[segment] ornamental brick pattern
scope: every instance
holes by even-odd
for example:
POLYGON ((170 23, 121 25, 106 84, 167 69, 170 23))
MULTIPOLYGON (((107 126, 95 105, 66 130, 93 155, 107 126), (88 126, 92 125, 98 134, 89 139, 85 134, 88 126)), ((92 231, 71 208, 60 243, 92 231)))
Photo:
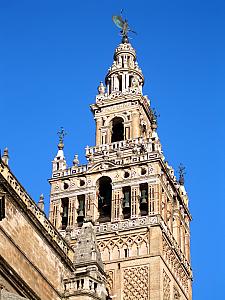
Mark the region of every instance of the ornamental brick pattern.
POLYGON ((128 268, 124 269, 123 286, 124 286, 123 295, 123 300, 137 300, 135 299, 142 300, 148 300, 149 298, 149 266, 138 266, 136 267, 128 268))

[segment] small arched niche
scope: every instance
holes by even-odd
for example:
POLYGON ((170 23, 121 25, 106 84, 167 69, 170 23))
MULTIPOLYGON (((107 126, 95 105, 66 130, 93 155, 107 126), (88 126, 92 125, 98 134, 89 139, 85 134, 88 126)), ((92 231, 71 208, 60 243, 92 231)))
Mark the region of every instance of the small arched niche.
POLYGON ((100 178, 99 178, 97 182, 97 187, 98 205, 99 217, 98 221, 101 222, 107 222, 111 221, 111 208, 112 188, 112 181, 110 177, 104 176, 100 178))
POLYGON ((124 140, 124 121, 122 117, 116 117, 112 119, 112 131, 111 142, 115 142, 124 140))

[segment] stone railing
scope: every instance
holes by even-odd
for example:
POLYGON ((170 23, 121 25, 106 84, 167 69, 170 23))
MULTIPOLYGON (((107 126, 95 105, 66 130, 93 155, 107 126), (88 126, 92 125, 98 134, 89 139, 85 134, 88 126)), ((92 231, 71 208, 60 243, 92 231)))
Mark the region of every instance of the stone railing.
POLYGON ((16 178, 11 172, 7 166, 2 162, 0 162, 0 176, 2 176, 9 184, 14 191, 19 197, 25 205, 27 208, 27 210, 30 210, 36 218, 39 221, 53 241, 55 241, 61 249, 65 254, 70 256, 70 254, 72 250, 60 234, 51 223, 47 218, 44 212, 39 209, 36 204, 28 194, 16 178))
POLYGON ((103 288, 101 284, 97 281, 96 281, 92 278, 86 277, 82 277, 84 278, 73 278, 64 280, 65 292, 66 296, 69 296, 72 292, 72 294, 79 295, 82 291, 82 295, 85 293, 89 294, 93 294, 94 297, 98 297, 102 296, 103 288))
POLYGON ((77 174, 81 174, 87 171, 88 168, 87 165, 81 165, 79 166, 75 166, 68 168, 64 170, 58 170, 53 172, 52 174, 52 178, 56 178, 72 175, 77 174))
MULTIPOLYGON (((134 149, 137 147, 143 147, 144 145, 144 149, 148 152, 152 152, 152 144, 153 142, 151 138, 144 138, 140 137, 135 139, 130 140, 126 140, 115 142, 108 144, 102 144, 97 146, 91 147, 86 146, 86 157, 90 157, 89 156, 101 154, 105 152, 116 152, 119 150, 123 150, 134 149)), ((160 149, 155 149, 156 151, 160 149)))
POLYGON ((159 157, 161 152, 161 146, 159 142, 155 143, 153 142, 151 138, 143 138, 141 137, 136 139, 120 141, 108 144, 102 144, 98 146, 90 147, 86 146, 86 156, 89 161, 88 165, 73 166, 64 170, 57 170, 52 173, 52 179, 56 178, 80 174, 87 172, 92 166, 94 162, 100 161, 104 161, 107 156, 107 160, 115 163, 115 159, 117 165, 124 164, 129 164, 135 162, 148 160, 159 157), (127 151, 126 154, 120 155, 118 151, 127 151), (125 162, 122 160, 126 157, 131 159, 125 162), (155 145, 153 149, 153 144, 155 145))

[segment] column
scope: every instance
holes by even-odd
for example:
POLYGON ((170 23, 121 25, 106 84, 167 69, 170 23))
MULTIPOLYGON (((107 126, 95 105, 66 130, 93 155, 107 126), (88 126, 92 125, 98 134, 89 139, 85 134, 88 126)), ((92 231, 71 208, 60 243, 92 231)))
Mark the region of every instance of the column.
POLYGON ((157 184, 153 185, 149 185, 149 198, 148 196, 149 202, 149 214, 155 214, 159 213, 159 185, 157 184))
POLYGON ((186 231, 185 236, 185 256, 188 261, 190 261, 190 238, 188 233, 186 231))
POLYGON ((96 123, 96 145, 100 145, 101 143, 101 130, 100 132, 101 124, 101 119, 99 118, 97 118, 95 119, 96 123))
POLYGON ((140 137, 140 131, 139 116, 139 111, 138 113, 137 111, 133 113, 132 116, 132 138, 136 138, 140 137))
POLYGON ((140 212, 139 204, 140 196, 139 186, 131 186, 131 218, 135 218, 139 216, 140 212))
POLYGON ((173 233, 174 237, 180 247, 180 232, 179 221, 179 217, 176 212, 173 216, 173 233))
POLYGON ((76 199, 76 197, 71 197, 70 199, 69 197, 69 202, 68 217, 68 225, 69 227, 73 227, 76 222, 77 216, 77 211, 75 207, 76 199))

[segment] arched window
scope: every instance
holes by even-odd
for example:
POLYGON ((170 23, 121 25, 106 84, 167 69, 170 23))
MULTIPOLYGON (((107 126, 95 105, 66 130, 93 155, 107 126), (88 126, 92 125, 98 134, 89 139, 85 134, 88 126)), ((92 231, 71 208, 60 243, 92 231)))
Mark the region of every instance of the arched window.
POLYGON ((140 184, 140 210, 141 216, 149 215, 148 214, 148 185, 147 183, 144 183, 140 184))
POLYGON ((69 202, 69 198, 62 198, 61 200, 62 218, 62 229, 66 229, 66 228, 68 224, 68 210, 69 202))
POLYGON ((112 135, 111 142, 115 142, 119 141, 124 140, 124 123, 123 118, 119 117, 115 117, 112 121, 112 135))
POLYGON ((122 188, 124 197, 123 198, 123 204, 122 202, 123 208, 123 213, 124 219, 129 219, 131 216, 131 187, 129 186, 127 186, 122 188))
POLYGON ((101 222, 107 222, 111 221, 111 208, 112 188, 112 182, 111 178, 107 177, 108 176, 103 176, 98 180, 97 184, 98 192, 97 190, 98 200, 98 205, 99 217, 98 221, 101 222))

